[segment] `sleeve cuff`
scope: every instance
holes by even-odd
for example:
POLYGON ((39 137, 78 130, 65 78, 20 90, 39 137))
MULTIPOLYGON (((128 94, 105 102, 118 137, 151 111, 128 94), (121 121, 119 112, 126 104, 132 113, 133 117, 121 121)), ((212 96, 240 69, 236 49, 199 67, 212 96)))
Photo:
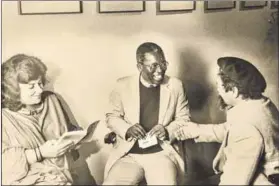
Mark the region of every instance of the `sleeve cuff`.
POLYGON ((166 132, 165 136, 165 140, 169 140, 168 141, 170 140, 169 135, 169 133, 167 129, 165 127, 165 132, 166 132))
POLYGON ((128 130, 131 126, 126 130, 124 137, 125 140, 130 142, 133 138, 131 137, 127 137, 127 132, 128 130))
POLYGON ((123 139, 128 141, 129 139, 130 138, 126 138, 127 132, 128 130, 131 126, 127 124, 128 125, 123 126, 124 128, 120 131, 119 131, 121 136, 123 139))

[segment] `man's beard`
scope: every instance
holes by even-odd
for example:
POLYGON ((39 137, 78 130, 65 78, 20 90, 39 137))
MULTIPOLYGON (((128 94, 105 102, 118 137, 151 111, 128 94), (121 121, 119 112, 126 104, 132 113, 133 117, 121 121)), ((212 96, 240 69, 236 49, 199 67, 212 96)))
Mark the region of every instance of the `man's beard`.
POLYGON ((227 104, 222 97, 222 96, 219 95, 218 98, 218 105, 220 110, 225 111, 230 110, 228 109, 232 108, 232 106, 227 104))

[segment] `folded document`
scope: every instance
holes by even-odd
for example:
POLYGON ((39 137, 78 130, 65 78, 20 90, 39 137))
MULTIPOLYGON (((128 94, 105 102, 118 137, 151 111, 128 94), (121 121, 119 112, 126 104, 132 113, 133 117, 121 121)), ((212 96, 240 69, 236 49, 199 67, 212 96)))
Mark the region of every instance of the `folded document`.
POLYGON ((58 140, 58 143, 66 143, 70 141, 74 142, 75 144, 86 143, 92 141, 92 138, 95 130, 99 121, 98 121, 89 125, 85 130, 81 130, 65 132, 58 140))
POLYGON ((151 147, 149 146, 153 146, 157 144, 158 144, 157 137, 155 135, 151 136, 148 134, 147 134, 145 138, 141 139, 138 140, 139 147, 143 149, 146 148, 151 147))

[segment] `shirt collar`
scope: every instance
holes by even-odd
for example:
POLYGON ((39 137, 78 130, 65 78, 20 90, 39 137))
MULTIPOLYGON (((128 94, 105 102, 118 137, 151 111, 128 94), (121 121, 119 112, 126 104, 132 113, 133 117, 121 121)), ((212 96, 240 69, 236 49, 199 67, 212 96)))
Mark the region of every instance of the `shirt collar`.
POLYGON ((151 84, 145 80, 144 79, 141 74, 140 77, 140 81, 145 87, 149 88, 153 87, 157 87, 159 85, 155 84, 151 84))
POLYGON ((243 114, 243 111, 248 111, 254 113, 256 113, 259 107, 260 107, 264 106, 270 102, 270 99, 265 97, 262 98, 257 100, 246 100, 239 103, 230 109, 227 114, 228 118, 237 118, 243 114))
POLYGON ((19 110, 18 112, 26 115, 34 115, 39 114, 43 109, 43 105, 45 104, 40 104, 40 106, 34 110, 32 110, 25 108, 24 107, 19 110))

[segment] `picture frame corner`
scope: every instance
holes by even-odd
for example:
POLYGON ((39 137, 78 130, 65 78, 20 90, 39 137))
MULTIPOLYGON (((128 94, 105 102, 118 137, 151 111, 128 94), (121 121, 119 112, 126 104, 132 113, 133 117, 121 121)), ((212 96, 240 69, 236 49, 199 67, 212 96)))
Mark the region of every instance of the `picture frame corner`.
POLYGON ((184 13, 191 12, 195 10, 196 10, 196 1, 190 1, 193 3, 192 8, 186 9, 168 9, 166 10, 162 9, 161 4, 161 0, 156 0, 156 11, 158 14, 169 13, 179 13, 177 12, 184 13))
MULTIPOLYGON (((62 14, 79 14, 83 13, 83 2, 79 0, 75 2, 79 3, 78 4, 77 6, 77 10, 73 11, 67 10, 63 10, 55 12, 49 11, 43 11, 39 12, 28 10, 30 11, 24 11, 23 9, 23 5, 22 3, 28 2, 32 2, 30 1, 17 0, 18 4, 18 11, 19 15, 45 15, 62 14)), ((39 1, 35 1, 32 3, 42 3, 39 1)), ((53 1, 54 3, 57 1, 53 1)), ((76 1, 72 1, 70 2, 74 2, 76 1)), ((67 2, 66 0, 65 2, 67 2)))
POLYGON ((220 7, 210 8, 209 5, 210 1, 205 1, 204 4, 204 12, 207 13, 219 11, 229 11, 236 8, 236 1, 229 1, 227 2, 231 2, 233 3, 232 6, 228 7, 220 7))
POLYGON ((112 13, 136 13, 145 12, 146 10, 146 5, 145 1, 139 1, 142 2, 141 9, 135 10, 127 10, 129 9, 125 10, 102 10, 102 6, 101 2, 103 2, 98 0, 97 3, 97 12, 101 14, 112 13))

